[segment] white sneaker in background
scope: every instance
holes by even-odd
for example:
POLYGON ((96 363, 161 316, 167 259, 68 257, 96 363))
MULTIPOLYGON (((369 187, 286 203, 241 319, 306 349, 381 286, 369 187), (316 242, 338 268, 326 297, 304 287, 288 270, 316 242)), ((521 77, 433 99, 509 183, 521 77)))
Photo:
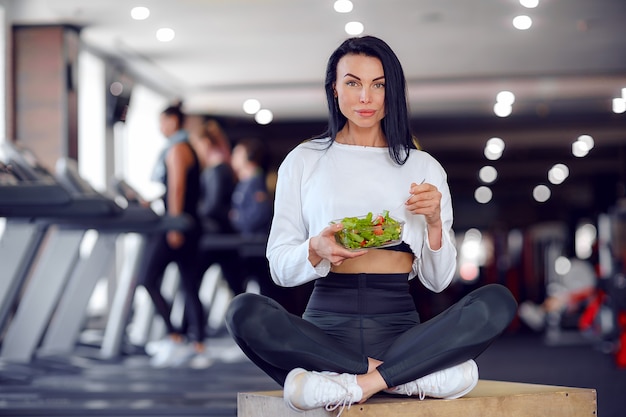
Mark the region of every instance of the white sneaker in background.
POLYGON ((153 356, 157 354, 160 350, 165 348, 165 346, 169 344, 174 343, 172 339, 168 337, 159 340, 155 340, 147 342, 145 346, 145 351, 149 356, 153 356))
POLYGON ((164 343, 160 345, 158 351, 152 357, 150 361, 151 366, 157 368, 162 368, 183 366, 195 353, 193 346, 185 343, 181 343, 170 341, 170 343, 164 343))
POLYGON ((207 354, 196 353, 188 362, 187 366, 193 369, 205 369, 209 367, 213 364, 213 360, 206 355, 207 354))

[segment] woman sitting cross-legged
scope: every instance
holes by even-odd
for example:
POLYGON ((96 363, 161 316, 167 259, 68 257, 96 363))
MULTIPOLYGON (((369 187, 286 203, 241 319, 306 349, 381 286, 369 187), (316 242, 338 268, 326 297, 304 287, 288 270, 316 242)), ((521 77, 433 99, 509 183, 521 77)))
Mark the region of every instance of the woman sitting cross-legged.
POLYGON ((456 271, 456 251, 452 238, 453 210, 445 171, 433 157, 419 149, 410 130, 403 72, 397 57, 386 43, 375 37, 348 38, 331 56, 327 65, 325 86, 329 111, 329 127, 322 136, 301 143, 287 155, 279 168, 273 218, 267 246, 267 255, 273 280, 281 286, 294 287, 314 280, 314 289, 302 318, 289 313, 271 298, 255 294, 241 294, 233 299, 227 312, 227 328, 246 356, 284 388, 284 401, 295 410, 321 408, 342 410, 354 403, 362 403, 378 392, 402 395, 454 399, 471 392, 479 379, 475 358, 509 326, 518 306, 509 290, 494 283, 478 288, 432 319, 421 323, 409 288, 409 280, 417 277, 426 288, 439 293, 449 285, 456 271), (335 236, 344 226, 331 221, 397 207, 392 216, 405 222, 401 243, 383 248, 352 250, 338 243, 335 236))

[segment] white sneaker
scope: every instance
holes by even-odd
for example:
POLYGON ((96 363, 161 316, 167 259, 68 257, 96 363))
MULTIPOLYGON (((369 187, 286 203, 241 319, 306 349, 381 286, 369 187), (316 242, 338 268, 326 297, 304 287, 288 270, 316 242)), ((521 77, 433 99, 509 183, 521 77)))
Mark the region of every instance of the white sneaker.
POLYGON ((195 350, 191 344, 172 342, 171 343, 163 344, 154 356, 151 358, 150 363, 152 367, 158 368, 179 367, 184 365, 192 358, 195 353, 195 350))
POLYGON ((386 393, 411 396, 417 394, 422 401, 426 397, 449 399, 459 398, 470 392, 476 385, 478 381, 478 368, 474 360, 470 360, 461 364, 439 371, 433 373, 413 381, 385 390, 386 393))
POLYGON ((213 364, 213 360, 210 358, 205 354, 196 353, 190 360, 189 359, 188 365, 190 368, 195 369, 205 369, 209 367, 213 364))
POLYGON ((349 408, 351 404, 360 401, 363 395, 362 390, 356 381, 356 375, 348 374, 340 374, 328 372, 323 372, 307 371, 301 368, 294 368, 287 376, 284 386, 284 401, 293 409, 297 411, 301 411, 324 407, 329 412, 341 407, 337 417, 339 417, 346 406, 349 408))
POLYGON ((150 365, 156 368, 160 368, 169 366, 170 357, 171 357, 178 344, 172 340, 164 341, 156 346, 153 350, 152 356, 150 360, 150 365))
POLYGON ((150 356, 154 356, 168 345, 169 345, 175 342, 169 337, 167 337, 162 339, 150 341, 146 343, 145 348, 146 353, 150 356))
POLYGON ((192 343, 185 344, 180 344, 173 350, 172 354, 169 359, 167 365, 171 367, 183 367, 189 364, 191 360, 197 353, 192 343))

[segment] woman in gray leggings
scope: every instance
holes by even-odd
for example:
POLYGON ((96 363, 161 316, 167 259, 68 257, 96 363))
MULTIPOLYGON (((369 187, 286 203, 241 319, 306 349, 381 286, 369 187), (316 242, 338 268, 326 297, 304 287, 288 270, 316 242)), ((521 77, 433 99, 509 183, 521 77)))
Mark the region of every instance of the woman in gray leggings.
POLYGON ((451 283, 456 271, 456 251, 452 236, 453 210, 445 170, 432 156, 420 149, 410 130, 403 70, 395 54, 385 42, 372 36, 348 39, 331 54, 327 66, 325 87, 329 111, 328 130, 320 136, 297 145, 279 167, 272 224, 268 240, 267 253, 272 278, 279 286, 292 287, 314 281, 314 290, 302 318, 290 314, 274 301, 261 295, 241 294, 233 300, 227 313, 227 326, 232 336, 249 358, 282 386, 286 403, 297 411, 325 407, 330 410, 362 402, 379 392, 453 399, 467 394, 478 382, 478 370, 474 360, 509 324, 516 313, 516 301, 505 287, 491 284, 476 290, 434 318, 421 324, 409 290, 409 280, 416 278, 428 289, 440 293, 451 283), (404 223, 401 238, 376 248, 350 249, 339 244, 335 235, 344 228, 344 218, 373 213, 373 225, 382 226, 386 214, 404 223))

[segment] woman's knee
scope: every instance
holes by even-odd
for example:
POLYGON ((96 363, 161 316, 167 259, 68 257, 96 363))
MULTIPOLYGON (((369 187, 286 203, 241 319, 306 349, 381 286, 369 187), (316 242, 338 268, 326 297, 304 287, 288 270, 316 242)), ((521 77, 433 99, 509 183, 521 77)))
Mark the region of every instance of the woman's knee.
POLYGON ((234 297, 227 309, 225 317, 227 328, 232 332, 236 333, 245 326, 260 326, 266 319, 267 313, 263 312, 268 310, 268 308, 272 310, 276 308, 272 304, 271 300, 264 296, 252 293, 243 293, 234 297))
POLYGON ((516 312, 518 307, 517 302, 514 297, 510 290, 504 286, 499 284, 490 284, 484 287, 490 292, 490 297, 494 305, 503 313, 507 312, 512 315, 516 312))
POLYGON ((508 326, 515 316, 517 309, 517 302, 509 289, 502 285, 498 284, 488 284, 476 290, 474 295, 483 302, 488 310, 488 316, 491 321, 501 321, 503 326, 508 326))
POLYGON ((243 294, 236 295, 231 301, 227 308, 226 314, 226 318, 227 322, 238 321, 238 318, 242 316, 244 317, 247 315, 247 311, 251 308, 252 304, 255 303, 255 299, 254 294, 250 293, 241 293, 243 294))

